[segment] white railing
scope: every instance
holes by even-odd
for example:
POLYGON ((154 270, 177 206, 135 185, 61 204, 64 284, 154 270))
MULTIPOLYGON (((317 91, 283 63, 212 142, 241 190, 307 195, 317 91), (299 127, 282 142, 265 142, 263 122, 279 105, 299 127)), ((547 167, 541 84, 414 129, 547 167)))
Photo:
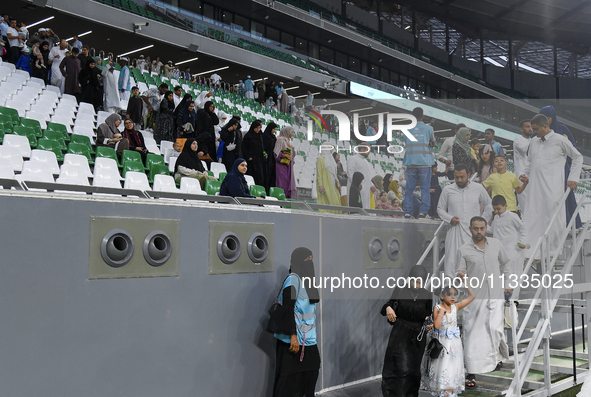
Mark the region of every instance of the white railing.
MULTIPOLYGON (((542 282, 532 300, 525 317, 521 322, 518 332, 516 327, 512 326, 513 351, 515 370, 515 375, 506 394, 507 397, 521 397, 521 389, 532 364, 539 346, 543 341, 544 369, 544 387, 542 391, 543 395, 548 396, 552 395, 553 389, 551 382, 550 349, 550 326, 551 318, 561 292, 561 288, 550 289, 544 288, 542 282), (537 304, 541 304, 540 318, 528 345, 520 361, 518 351, 518 345, 527 327, 528 322, 537 304)), ((539 256, 541 279, 546 275, 550 275, 561 252, 550 253, 549 244, 549 232, 554 227, 559 211, 565 211, 564 206, 558 206, 555 211, 544 233, 537 242, 522 274, 528 274, 536 257, 539 256)), ((585 240, 585 235, 590 227, 591 222, 587 222, 578 234, 576 228, 576 218, 583 206, 591 203, 586 201, 579 203, 568 224, 561 233, 558 246, 564 246, 569 234, 571 235, 571 248, 569 258, 565 260, 564 266, 560 274, 563 281, 565 276, 570 271, 576 260, 585 240)), ((565 202, 571 190, 567 189, 558 202, 565 202)), ((512 324, 516 324, 515 312, 510 310, 512 324)), ((510 299, 510 307, 513 307, 514 299, 510 299)), ((564 387, 564 383, 559 387, 564 387)))

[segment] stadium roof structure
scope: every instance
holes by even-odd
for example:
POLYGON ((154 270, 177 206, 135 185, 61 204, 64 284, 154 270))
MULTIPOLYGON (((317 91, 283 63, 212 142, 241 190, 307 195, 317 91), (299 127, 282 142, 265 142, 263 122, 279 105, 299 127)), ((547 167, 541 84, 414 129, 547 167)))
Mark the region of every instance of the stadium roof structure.
POLYGON ((591 78, 591 35, 587 34, 591 29, 591 2, 587 0, 426 0, 419 1, 411 0, 355 0, 349 2, 363 9, 377 14, 378 10, 382 18, 396 24, 406 30, 412 30, 413 12, 417 34, 424 40, 429 41, 438 47, 472 60, 480 61, 481 51, 481 40, 485 63, 503 67, 509 62, 510 39, 512 51, 517 63, 516 68, 538 73, 555 75, 555 58, 557 76, 574 76, 582 78, 591 78), (449 45, 446 36, 446 24, 449 30, 449 45))

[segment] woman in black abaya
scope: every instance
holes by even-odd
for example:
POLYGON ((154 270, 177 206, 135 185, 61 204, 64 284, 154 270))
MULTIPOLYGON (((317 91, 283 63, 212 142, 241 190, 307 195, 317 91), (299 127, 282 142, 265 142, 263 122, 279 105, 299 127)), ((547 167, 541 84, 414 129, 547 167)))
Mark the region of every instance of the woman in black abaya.
POLYGON ((388 322, 392 327, 384 360, 382 375, 382 393, 384 397, 400 396, 401 397, 418 396, 421 376, 420 366, 425 348, 426 338, 418 342, 417 338, 425 320, 432 312, 432 294, 425 290, 422 286, 426 280, 427 274, 424 266, 413 266, 408 276, 420 279, 417 283, 410 281, 410 287, 395 289, 391 299, 381 308, 381 315, 387 316, 388 322))

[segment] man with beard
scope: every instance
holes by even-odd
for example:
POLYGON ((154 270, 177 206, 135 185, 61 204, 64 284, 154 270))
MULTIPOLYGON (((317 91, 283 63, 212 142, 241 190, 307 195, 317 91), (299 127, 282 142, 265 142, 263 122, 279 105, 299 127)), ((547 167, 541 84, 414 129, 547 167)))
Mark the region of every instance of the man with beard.
POLYGON ((469 174, 465 164, 458 164, 454 171, 455 183, 447 186, 442 191, 437 209, 437 213, 442 220, 450 224, 451 226, 447 233, 445 241, 445 253, 444 271, 446 276, 452 277, 456 274, 457 257, 458 249, 470 240, 469 221, 473 216, 484 216, 489 221, 492 215, 492 208, 491 199, 486 190, 481 184, 469 181, 470 174, 469 174))
MULTIPOLYGON (((514 152, 514 174, 518 176, 522 174, 527 162, 527 152, 531 141, 532 133, 531 123, 530 120, 524 120, 520 122, 519 127, 521 132, 521 136, 515 139, 513 144, 514 152)), ((526 202, 527 192, 525 189, 522 193, 517 195, 518 200, 522 215, 522 217, 526 210, 526 202)))
POLYGON ((504 329, 504 301, 506 296, 511 296, 513 290, 504 288, 501 282, 501 273, 507 281, 511 273, 510 260, 499 240, 485 237, 487 228, 487 221, 478 215, 470 219, 470 227, 471 239, 459 249, 457 263, 458 277, 482 280, 482 284, 473 289, 476 297, 472 303, 464 308, 463 317, 464 355, 464 361, 467 373, 466 378, 466 387, 470 389, 475 388, 475 374, 487 373, 501 368, 503 359, 509 359, 508 347, 505 338, 504 329))

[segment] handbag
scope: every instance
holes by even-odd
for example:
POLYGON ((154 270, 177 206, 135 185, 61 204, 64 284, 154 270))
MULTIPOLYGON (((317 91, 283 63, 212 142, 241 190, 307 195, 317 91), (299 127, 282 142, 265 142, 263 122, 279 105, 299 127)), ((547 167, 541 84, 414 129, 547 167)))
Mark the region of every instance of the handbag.
MULTIPOLYGON (((290 310, 288 306, 282 304, 278 299, 283 291, 283 286, 286 279, 292 275, 290 273, 282 283, 278 294, 270 308, 267 310, 270 316, 266 331, 273 334, 280 334, 289 335, 293 332, 289 325, 292 323, 291 318, 293 318, 294 314, 293 310, 290 310)), ((296 294, 296 298, 299 294, 299 288, 296 294)), ((295 276, 299 278, 298 276, 294 274, 295 276)))
POLYGON ((444 347, 438 339, 434 338, 430 341, 430 342, 427 348, 427 353, 431 358, 432 359, 438 359, 444 347))
MULTIPOLYGON (((279 163, 284 165, 289 166, 291 160, 285 157, 282 157, 279 163)), ((282 150, 281 153, 282 153, 286 155, 291 155, 291 149, 287 148, 289 149, 282 150)))

